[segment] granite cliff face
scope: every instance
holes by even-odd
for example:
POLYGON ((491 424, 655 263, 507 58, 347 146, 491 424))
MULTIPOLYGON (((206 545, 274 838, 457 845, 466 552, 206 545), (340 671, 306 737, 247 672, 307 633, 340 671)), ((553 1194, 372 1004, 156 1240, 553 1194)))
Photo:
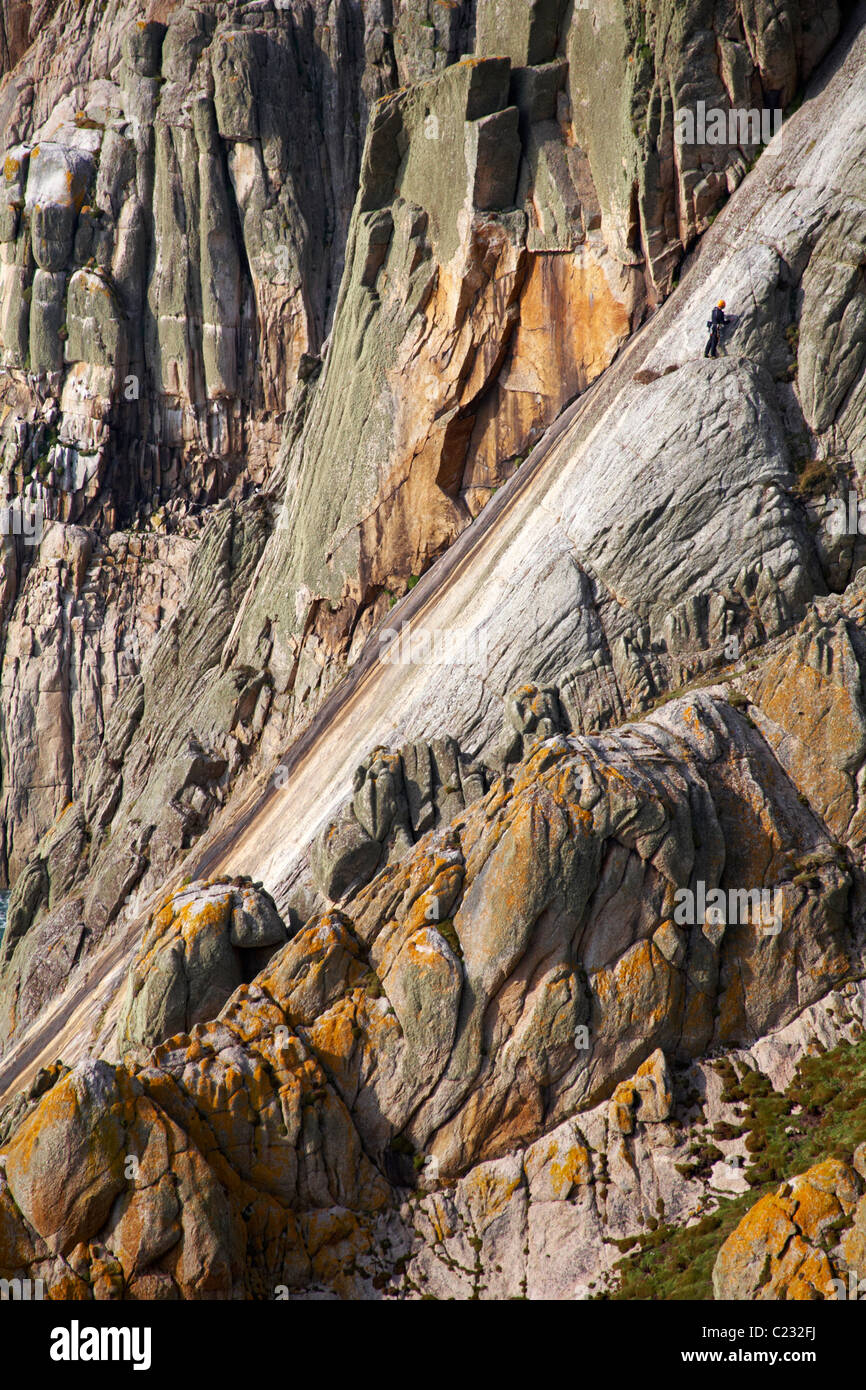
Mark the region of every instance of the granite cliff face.
POLYGON ((297 0, 235 5, 155 5, 143 16, 112 0, 90 20, 71 2, 45 12, 7 0, 0 12, 0 125, 8 132, 0 194, 0 470, 7 500, 26 496, 46 517, 37 545, 5 536, 0 589, 3 871, 12 888, 0 966, 0 1277, 43 1277, 52 1298, 829 1297, 865 1272, 862 1102, 866 808, 866 547, 856 521, 866 423, 866 13, 863 6, 654 0, 592 8, 546 0, 297 0), (785 115, 765 151, 726 119, 727 139, 679 140, 679 114, 698 110, 785 115), (707 311, 722 296, 735 316, 719 361, 701 357, 707 311), (842 1123, 800 1121, 822 1105, 842 1123))
MULTIPOLYGON (((696 102, 787 107, 839 31, 837 6, 790 5, 784 19, 752 6, 704 8, 614 6, 598 31, 588 13, 553 0, 535 4, 360 3, 356 0, 159 8, 144 21, 112 1, 91 26, 70 3, 46 12, 13 6, 5 22, 10 68, 0 96, 4 190, 0 195, 0 471, 7 497, 30 492, 48 517, 81 524, 104 537, 126 527, 176 535, 224 495, 236 501, 269 482, 284 511, 236 639, 235 662, 271 674, 277 716, 267 752, 292 738, 398 596, 466 527, 570 400, 605 369, 648 308, 669 291, 679 261, 755 156, 752 147, 676 144, 672 111, 696 102)), ((4 797, 5 868, 10 880, 78 787, 65 776, 27 777, 30 807, 22 818, 18 795, 4 797)), ((38 673, 25 675, 35 694, 20 703, 8 734, 9 765, 49 715, 38 673)), ((63 762, 80 761, 71 699, 62 700, 63 762)), ((5 556, 6 587, 21 587, 27 555, 5 556)), ((72 660, 66 682, 87 679, 72 660)))

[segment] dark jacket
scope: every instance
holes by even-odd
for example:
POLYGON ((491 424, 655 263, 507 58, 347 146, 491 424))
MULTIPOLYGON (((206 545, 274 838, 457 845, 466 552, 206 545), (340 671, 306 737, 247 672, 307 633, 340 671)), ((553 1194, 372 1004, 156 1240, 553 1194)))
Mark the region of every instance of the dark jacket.
POLYGON ((727 325, 728 320, 723 310, 718 307, 714 307, 712 311, 711 319, 707 326, 719 328, 727 325))

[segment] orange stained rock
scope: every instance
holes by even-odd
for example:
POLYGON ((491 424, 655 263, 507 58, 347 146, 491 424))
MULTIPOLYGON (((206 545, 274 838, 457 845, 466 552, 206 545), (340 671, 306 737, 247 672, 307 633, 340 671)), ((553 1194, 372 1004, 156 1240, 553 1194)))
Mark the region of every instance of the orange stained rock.
POLYGON ((628 950, 613 967, 599 970, 593 978, 593 984, 603 1008, 624 1020, 640 1016, 644 1021, 648 1031, 658 1026, 667 1015, 669 994, 676 972, 660 953, 652 941, 640 941, 628 950))
POLYGON ((89 1301, 92 1297, 92 1291, 89 1283, 69 1270, 52 1279, 45 1290, 45 1296, 50 1301, 89 1301))
POLYGON ((469 1173, 463 1184, 463 1191, 468 1198, 476 1215, 476 1222, 482 1231, 501 1215, 506 1209, 514 1194, 523 1184, 522 1171, 511 1172, 507 1175, 488 1165, 480 1165, 469 1173))
POLYGON ((799 1228, 808 1239, 819 1238, 826 1226, 843 1214, 850 1215, 862 1190, 862 1181, 848 1164, 834 1158, 830 1158, 812 1167, 801 1177, 793 1180, 791 1201, 794 1205, 793 1216, 799 1228))
POLYGON ((614 289, 593 250, 581 248, 570 254, 555 252, 530 253, 517 302, 518 318, 506 362, 495 388, 481 405, 472 439, 472 465, 466 481, 469 487, 489 486, 497 480, 499 460, 521 454, 527 440, 550 424, 562 407, 607 367, 630 332, 636 282, 630 273, 620 269, 621 281, 614 289))
POLYGON ((752 1255, 757 1250, 766 1250, 767 1254, 778 1256, 784 1249, 795 1229, 789 1213, 776 1194, 769 1194, 758 1201, 737 1226, 723 1247, 722 1254, 729 1260, 752 1255))
POLYGON ((718 1256, 714 1276, 717 1296, 743 1298, 785 1298, 799 1300, 836 1297, 831 1281, 839 1276, 822 1244, 844 1218, 852 1216, 863 1189, 863 1181, 849 1164, 829 1158, 758 1201, 727 1239, 718 1256))
POLYGON ((328 1208, 313 1211, 305 1215, 302 1221, 305 1245, 310 1256, 315 1256, 325 1245, 332 1245, 354 1235, 359 1230, 359 1223, 353 1213, 344 1208, 328 1208))
MULTIPOLYGON (((864 723, 857 665, 848 638, 837 631, 832 634, 833 646, 841 657, 849 653, 849 662, 840 659, 841 672, 837 680, 808 662, 811 644, 808 636, 799 634, 792 645, 767 665, 756 698, 763 712, 789 736, 784 749, 784 761, 797 785, 820 811, 833 833, 844 836, 858 799, 850 771, 862 758, 864 723), (846 681, 843 677, 849 663, 852 669, 846 681)), ((777 736, 771 731, 771 742, 778 742, 777 736)))
POLYGON ((738 972, 731 980, 728 986, 721 994, 718 1004, 716 1031, 721 1042, 729 1042, 741 1036, 747 1026, 746 1007, 746 998, 743 982, 738 972))
POLYGON ((309 1031, 309 1041, 316 1054, 334 1075, 339 1085, 353 1089, 353 1055, 359 1042, 363 1043, 368 1022, 363 991, 357 990, 346 998, 340 1000, 316 1020, 309 1031))
POLYGON ((5 1167, 10 1190, 32 1226, 52 1241, 66 1240, 75 1222, 91 1222, 94 1211, 105 1207, 105 1216, 123 1173, 123 1134, 135 1116, 135 1096, 124 1071, 118 1077, 122 1095, 95 1116, 82 1109, 72 1073, 55 1084, 25 1119, 5 1149, 5 1167))
POLYGON ((455 1221, 451 1213, 450 1203, 441 1195, 437 1192, 432 1194, 426 1208, 426 1214, 433 1227, 435 1239, 439 1244, 456 1234, 457 1228, 455 1221))
POLYGON ((793 1277, 785 1288, 785 1299, 793 1301, 814 1301, 816 1291, 825 1299, 833 1298, 835 1291, 831 1283, 836 1278, 834 1269, 824 1251, 811 1249, 800 1242, 792 1242, 792 1246, 797 1246, 797 1254, 803 1253, 802 1262, 793 1277))
POLYGON ((588 1185, 592 1180, 592 1166, 589 1151, 584 1145, 573 1145, 566 1152, 561 1161, 552 1161, 550 1168, 550 1178, 555 1195, 560 1198, 566 1198, 574 1187, 588 1185))

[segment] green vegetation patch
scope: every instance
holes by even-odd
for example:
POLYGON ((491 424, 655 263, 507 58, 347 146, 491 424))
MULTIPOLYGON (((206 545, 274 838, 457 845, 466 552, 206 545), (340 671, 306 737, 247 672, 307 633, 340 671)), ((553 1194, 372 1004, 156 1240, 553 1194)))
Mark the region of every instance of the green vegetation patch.
POLYGON ((797 463, 798 481, 795 490, 796 494, 802 498, 825 496, 837 483, 836 469, 829 461, 809 458, 797 463))
MULTIPOLYGON (((739 1075, 728 1058, 712 1063, 723 1079, 723 1101, 740 1106, 740 1119, 751 1161, 744 1174, 752 1190, 733 1199, 721 1199, 719 1208, 687 1228, 662 1225, 636 1238, 631 1254, 615 1265, 621 1276, 618 1289, 598 1298, 619 1301, 669 1300, 712 1301, 711 1273, 719 1250, 750 1208, 763 1196, 829 1156, 850 1162, 854 1149, 866 1140, 866 1039, 851 1045, 843 1045, 802 1061, 785 1093, 775 1092, 766 1076, 748 1069, 739 1075)), ((717 1125, 712 1137, 724 1138, 731 1125, 717 1125)))

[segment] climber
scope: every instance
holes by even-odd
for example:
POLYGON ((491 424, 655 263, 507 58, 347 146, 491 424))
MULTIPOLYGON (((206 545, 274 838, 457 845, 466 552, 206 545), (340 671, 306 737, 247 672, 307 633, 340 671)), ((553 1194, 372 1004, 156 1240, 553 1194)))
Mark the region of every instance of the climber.
POLYGON ((725 300, 720 300, 717 306, 713 308, 710 320, 707 325, 710 330, 710 336, 703 356, 717 358, 721 331, 729 322, 724 312, 726 305, 725 300))

